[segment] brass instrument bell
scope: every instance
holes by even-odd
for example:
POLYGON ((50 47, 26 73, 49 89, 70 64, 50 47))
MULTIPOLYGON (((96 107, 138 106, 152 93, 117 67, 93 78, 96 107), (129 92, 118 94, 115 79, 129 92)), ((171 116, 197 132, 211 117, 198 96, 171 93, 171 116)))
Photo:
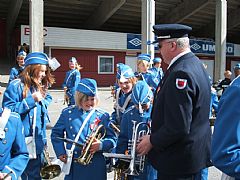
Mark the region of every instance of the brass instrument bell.
POLYGON ((50 157, 49 159, 49 154, 45 149, 44 152, 44 157, 46 161, 46 165, 43 165, 45 166, 41 169, 40 174, 40 176, 44 179, 52 179, 60 175, 61 171, 61 167, 60 166, 55 164, 51 164, 50 157))

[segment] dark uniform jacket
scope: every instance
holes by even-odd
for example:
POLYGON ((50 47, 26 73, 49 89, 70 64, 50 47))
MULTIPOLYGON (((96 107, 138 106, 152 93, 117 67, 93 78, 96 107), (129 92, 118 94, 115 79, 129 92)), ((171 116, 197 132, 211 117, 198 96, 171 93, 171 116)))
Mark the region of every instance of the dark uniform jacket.
POLYGON ((149 153, 149 158, 153 166, 160 173, 168 175, 176 175, 176 176, 196 173, 203 168, 209 166, 210 162, 210 143, 211 133, 209 123, 210 89, 209 77, 202 64, 198 58, 193 53, 189 52, 181 57, 173 63, 167 71, 155 94, 153 110, 151 115, 152 119, 152 133, 150 138, 153 148, 149 153))

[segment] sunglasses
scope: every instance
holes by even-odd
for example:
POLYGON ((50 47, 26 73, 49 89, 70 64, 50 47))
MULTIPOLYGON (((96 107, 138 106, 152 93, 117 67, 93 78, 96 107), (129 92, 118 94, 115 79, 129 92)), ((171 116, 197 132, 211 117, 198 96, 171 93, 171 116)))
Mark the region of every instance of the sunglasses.
POLYGON ((163 45, 164 44, 173 43, 175 41, 161 41, 163 42, 159 42, 158 45, 159 49, 161 49, 163 45))

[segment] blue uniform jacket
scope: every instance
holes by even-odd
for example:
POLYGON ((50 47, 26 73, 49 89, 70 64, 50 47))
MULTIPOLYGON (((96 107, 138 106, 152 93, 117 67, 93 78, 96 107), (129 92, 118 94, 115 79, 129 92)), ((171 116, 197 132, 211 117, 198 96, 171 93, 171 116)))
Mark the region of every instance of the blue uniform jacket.
POLYGON ((135 73, 135 76, 142 76, 142 80, 144 80, 151 88, 153 92, 154 93, 159 83, 160 82, 158 78, 157 79, 151 71, 149 71, 145 73, 135 73))
MULTIPOLYGON (((99 125, 103 124, 106 129, 106 133, 105 137, 101 140, 102 144, 102 149, 94 154, 91 164, 85 166, 80 164, 73 161, 71 168, 70 174, 66 176, 65 180, 66 179, 78 180, 80 176, 84 179, 88 178, 95 180, 106 180, 106 164, 104 156, 102 154, 103 151, 108 152, 116 146, 116 138, 115 134, 113 130, 109 125, 109 114, 98 109, 97 108, 85 126, 80 136, 78 141, 80 144, 84 144, 88 135, 90 135, 92 125, 96 122, 96 118, 100 120, 99 125)), ((82 124, 87 116, 89 112, 84 111, 75 106, 71 106, 64 109, 61 114, 57 122, 52 130, 51 139, 54 150, 58 158, 60 155, 67 154, 64 146, 64 142, 55 137, 64 137, 64 133, 66 133, 66 137, 73 140, 75 139, 82 124)), ((78 158, 81 154, 81 149, 76 146, 74 150, 74 154, 73 158, 78 158)), ((67 144, 66 147, 67 149, 71 149, 72 144, 67 144)))
POLYGON ((81 78, 81 74, 80 74, 79 70, 75 69, 71 70, 69 70, 66 74, 62 87, 67 87, 67 93, 66 91, 68 98, 69 96, 70 102, 69 106, 70 105, 74 105, 75 103, 74 97, 76 89, 79 83, 81 78))
POLYGON ((210 108, 210 112, 209 117, 213 116, 212 115, 212 109, 214 109, 214 110, 217 115, 218 109, 218 105, 219 101, 217 96, 216 91, 213 91, 212 89, 211 94, 210 108))
POLYGON ((159 82, 160 82, 163 77, 163 72, 162 68, 157 68, 153 66, 153 67, 148 70, 151 71, 155 78, 157 78, 159 82))
MULTIPOLYGON (((132 140, 133 126, 133 120, 138 122, 136 124, 141 123, 139 122, 144 122, 150 125, 151 120, 150 119, 150 115, 152 107, 151 107, 141 115, 140 116, 139 110, 134 106, 130 106, 123 115, 123 120, 122 120, 120 128, 121 130, 118 138, 116 150, 116 153, 125 154, 126 151, 130 149, 128 149, 128 144, 129 140, 132 140)), ((138 176, 128 177, 128 179, 141 180, 153 180, 157 179, 157 171, 150 165, 148 161, 146 161, 143 173, 142 173, 138 176)), ((138 132, 142 130, 147 130, 147 126, 140 125, 142 126, 139 126, 138 132)), ((128 152, 129 156, 131 154, 130 151, 128 152)))
MULTIPOLYGON (((114 111, 111 116, 111 121, 115 124, 120 126, 120 125, 122 118, 123 113, 127 110, 127 108, 133 105, 133 103, 130 98, 130 100, 125 109, 122 109, 123 106, 128 97, 130 97, 131 97, 132 91, 126 94, 125 94, 120 90, 119 96, 118 100, 116 96, 116 101, 114 107, 114 111), (119 112, 119 117, 118 115, 119 112)), ((117 91, 120 89, 117 89, 116 92, 117 94, 117 91)))
POLYGON ((213 165, 225 173, 240 180, 240 156, 239 158, 240 150, 240 136, 239 132, 240 122, 240 110, 239 106, 240 98, 239 93, 240 95, 240 76, 238 76, 230 85, 225 91, 223 95, 221 96, 218 108, 218 114, 215 123, 214 131, 212 139, 211 156, 213 163, 213 165))
POLYGON ((155 94, 153 108, 151 116, 152 120, 152 133, 150 137, 150 140, 153 146, 152 150, 149 152, 148 156, 152 164, 161 174, 177 176, 180 175, 197 173, 202 169, 210 165, 210 150, 211 132, 209 124, 210 90, 210 85, 208 75, 201 62, 191 51, 176 60, 166 72, 155 94))
POLYGON ((36 123, 35 140, 36 144, 36 150, 37 154, 41 154, 43 151, 44 145, 46 145, 46 125, 49 121, 49 117, 48 115, 47 108, 49 104, 52 100, 52 98, 48 93, 46 96, 43 100, 39 102, 35 102, 30 92, 35 90, 32 87, 28 93, 26 98, 23 98, 23 86, 24 86, 20 79, 16 79, 10 83, 5 92, 3 98, 3 107, 7 107, 7 108, 11 109, 11 111, 19 113, 24 127, 24 131, 25 137, 32 136, 32 126, 34 113, 34 109, 36 106, 37 110, 36 123))
POLYGON ((10 70, 9 83, 13 80, 19 78, 20 73, 23 71, 24 67, 14 67, 10 70))
MULTIPOLYGON (((21 175, 27 165, 28 161, 28 153, 25 142, 23 131, 23 126, 19 116, 19 114, 12 112, 5 127, 5 138, 1 139, 0 140, 0 171, 3 173, 8 173, 12 171, 11 178, 12 176, 12 180, 17 180, 21 175)), ((0 116, 2 113, 2 109, 0 109, 0 116)))

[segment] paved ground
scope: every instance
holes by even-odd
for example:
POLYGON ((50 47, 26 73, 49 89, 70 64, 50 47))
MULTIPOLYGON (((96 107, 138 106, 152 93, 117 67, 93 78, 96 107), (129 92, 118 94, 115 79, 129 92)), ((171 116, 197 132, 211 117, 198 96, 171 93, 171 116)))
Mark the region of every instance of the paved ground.
MULTIPOLYGON (((49 114, 51 119, 51 123, 53 126, 56 122, 60 114, 62 109, 66 107, 66 105, 63 105, 63 91, 57 90, 50 90, 50 92, 53 98, 53 101, 49 108, 49 114)), ((110 98, 110 88, 100 88, 99 91, 100 103, 99 107, 105 110, 110 113, 112 112, 113 102, 112 98, 110 98)), ((209 180, 220 180, 221 178, 221 173, 220 171, 213 167, 209 168, 209 180)), ((3 75, 1 76, 0 77, 0 85, 3 87, 0 87, 0 91, 4 91, 6 84, 8 80, 8 76, 3 75)), ((55 156, 51 145, 49 135, 50 137, 50 131, 49 129, 48 134, 49 148, 50 156, 55 156)), ((113 174, 111 173, 112 174, 108 174, 108 180, 112 180, 113 178, 113 174)), ((63 179, 63 175, 62 175, 59 177, 55 178, 55 180, 61 180, 63 179)), ((1 101, 2 95, 0 95, 0 103, 1 101)))

